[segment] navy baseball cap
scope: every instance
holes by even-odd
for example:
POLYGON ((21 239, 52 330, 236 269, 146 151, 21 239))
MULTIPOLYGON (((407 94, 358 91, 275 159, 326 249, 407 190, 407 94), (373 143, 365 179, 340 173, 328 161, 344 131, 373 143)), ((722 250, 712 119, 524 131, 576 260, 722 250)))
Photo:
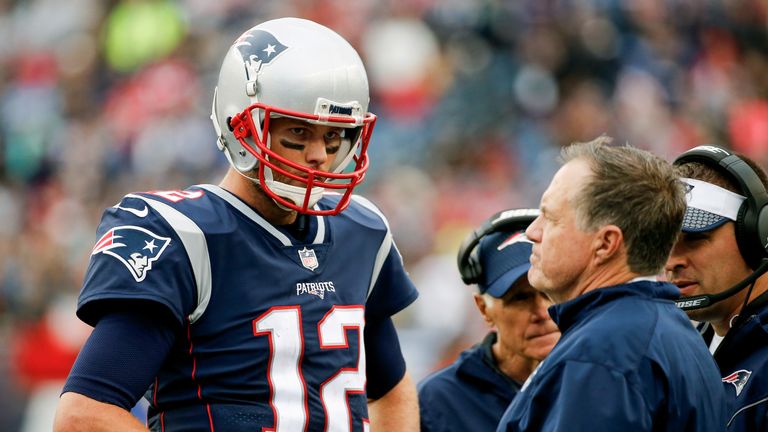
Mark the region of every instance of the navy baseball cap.
POLYGON ((485 236, 478 245, 478 256, 480 264, 483 269, 481 279, 477 284, 480 292, 485 293, 500 299, 520 277, 526 276, 530 266, 529 258, 532 250, 532 242, 526 237, 524 231, 514 232, 498 232, 485 236))
POLYGON ((729 221, 735 221, 745 197, 716 185, 696 179, 684 178, 682 182, 686 183, 686 196, 687 206, 681 230, 686 233, 697 233, 710 231, 729 221))

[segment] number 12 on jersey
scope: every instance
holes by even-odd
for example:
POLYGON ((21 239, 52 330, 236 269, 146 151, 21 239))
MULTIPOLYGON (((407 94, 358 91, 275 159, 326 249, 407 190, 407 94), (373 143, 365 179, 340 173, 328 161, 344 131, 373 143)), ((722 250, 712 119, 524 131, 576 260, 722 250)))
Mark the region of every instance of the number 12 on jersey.
MULTIPOLYGON (((268 368, 268 377, 271 393, 271 403, 275 420, 274 428, 264 430, 279 432, 305 431, 308 415, 306 386, 301 369, 304 347, 301 311, 300 306, 281 306, 272 308, 253 321, 254 336, 269 336, 270 350, 270 358, 268 368)), ((351 426, 350 411, 347 399, 347 393, 364 393, 366 380, 364 340, 363 336, 364 322, 364 308, 360 306, 334 306, 318 323, 320 349, 350 349, 347 337, 347 331, 357 330, 359 334, 358 360, 356 368, 343 368, 322 384, 320 390, 320 396, 326 419, 325 423, 327 432, 350 431, 351 426)), ((368 421, 364 418, 364 426, 367 431, 368 421)))

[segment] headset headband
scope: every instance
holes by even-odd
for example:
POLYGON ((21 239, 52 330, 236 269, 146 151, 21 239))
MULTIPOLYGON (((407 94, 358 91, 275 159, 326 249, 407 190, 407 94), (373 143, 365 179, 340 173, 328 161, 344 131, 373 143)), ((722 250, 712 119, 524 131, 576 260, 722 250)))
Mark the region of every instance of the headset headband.
POLYGON ((539 209, 510 209, 508 210, 500 211, 489 218, 467 236, 460 247, 457 257, 457 263, 461 277, 465 284, 472 284, 478 282, 482 273, 482 269, 477 258, 476 247, 483 237, 495 232, 502 231, 524 231, 539 214, 539 209))

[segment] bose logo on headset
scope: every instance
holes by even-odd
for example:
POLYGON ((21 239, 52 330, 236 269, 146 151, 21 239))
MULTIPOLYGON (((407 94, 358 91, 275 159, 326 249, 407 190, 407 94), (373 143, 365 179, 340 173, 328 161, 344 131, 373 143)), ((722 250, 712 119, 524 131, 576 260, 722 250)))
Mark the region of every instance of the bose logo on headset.
POLYGON ((457 258, 457 263, 461 277, 465 284, 470 284, 477 283, 481 278, 483 270, 478 257, 477 246, 483 237, 499 231, 507 231, 511 232, 520 231, 524 231, 533 220, 537 218, 539 214, 539 209, 513 209, 501 211, 493 215, 480 225, 480 227, 469 233, 460 246, 457 258))
POLYGON ((688 150, 675 159, 674 165, 681 165, 691 162, 696 162, 706 165, 737 184, 742 195, 746 196, 735 222, 736 239, 741 255, 752 269, 756 269, 760 264, 761 260, 768 257, 768 193, 759 176, 743 159, 727 150, 716 146, 708 145, 703 145, 688 150))

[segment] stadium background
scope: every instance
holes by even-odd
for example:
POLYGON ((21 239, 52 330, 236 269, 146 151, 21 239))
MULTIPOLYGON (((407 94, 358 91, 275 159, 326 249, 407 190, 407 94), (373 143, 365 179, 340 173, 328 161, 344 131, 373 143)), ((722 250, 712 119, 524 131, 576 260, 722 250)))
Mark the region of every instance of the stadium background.
POLYGON ((372 168, 360 192, 377 202, 387 214, 407 266, 421 292, 420 301, 396 318, 409 367, 416 380, 447 362, 485 332, 455 269, 455 251, 466 232, 494 211, 514 206, 535 206, 556 166, 558 148, 573 141, 589 140, 602 133, 669 158, 702 142, 726 145, 768 164, 768 0, 354 0, 175 0, 0 0, 0 431, 48 431, 60 385, 89 329, 74 318, 74 305, 101 212, 129 191, 181 188, 193 183, 217 183, 226 169, 225 157, 217 152, 208 115, 219 64, 231 41, 254 24, 273 17, 296 16, 313 19, 338 31, 358 49, 367 65, 372 92, 371 110, 380 116, 372 139, 372 168))

